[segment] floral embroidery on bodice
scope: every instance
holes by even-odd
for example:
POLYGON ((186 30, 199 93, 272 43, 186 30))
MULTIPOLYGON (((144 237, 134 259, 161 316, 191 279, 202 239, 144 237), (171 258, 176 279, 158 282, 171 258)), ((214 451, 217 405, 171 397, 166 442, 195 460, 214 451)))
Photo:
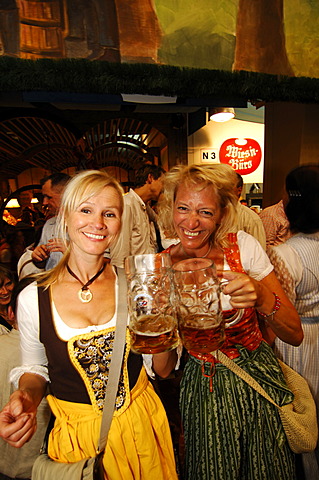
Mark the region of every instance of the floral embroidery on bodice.
MULTIPOLYGON (((115 329, 114 328, 105 329, 75 336, 68 341, 68 351, 72 363, 80 375, 85 384, 91 401, 94 408, 102 413, 104 402, 106 385, 107 385, 115 333, 115 329)), ((127 407, 130 400, 127 362, 129 351, 129 334, 127 330, 126 337, 126 343, 123 361, 123 366, 119 381, 119 385, 115 405, 115 413, 127 407)))

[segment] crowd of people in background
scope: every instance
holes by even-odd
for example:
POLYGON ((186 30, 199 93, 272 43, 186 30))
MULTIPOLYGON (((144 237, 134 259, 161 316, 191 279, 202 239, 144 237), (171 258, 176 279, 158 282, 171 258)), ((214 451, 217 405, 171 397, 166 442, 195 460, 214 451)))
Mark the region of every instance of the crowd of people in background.
MULTIPOLYGON (((125 194, 117 180, 103 171, 87 170, 73 175, 56 173, 41 179, 44 213, 31 203, 32 191, 19 193, 19 220, 0 233, 0 381, 2 386, 0 400, 0 479, 31 478, 32 465, 43 440, 51 409, 56 420, 49 441, 49 456, 56 461, 70 463, 94 455, 101 409, 94 395, 88 372, 76 356, 82 339, 98 342, 113 339, 116 325, 118 298, 118 269, 122 269, 126 256, 164 251, 170 255, 172 264, 187 258, 204 257, 213 260, 219 277, 226 277, 228 283, 222 290, 228 302, 223 311, 241 309, 243 313, 239 323, 226 329, 226 341, 220 349, 258 381, 276 402, 282 405, 291 403, 293 395, 287 387, 277 357, 283 360, 307 379, 319 412, 319 275, 318 264, 319 246, 319 166, 315 164, 297 167, 287 174, 282 200, 256 213, 247 205, 243 177, 225 164, 176 166, 166 173, 160 166, 147 164, 136 172, 136 184, 125 194), (92 284, 93 299, 84 304, 77 293, 85 283, 92 284), (73 449, 65 449, 64 437, 76 442, 73 449), (51 393, 46 397, 48 383, 51 393)), ((290 449, 276 408, 215 359, 213 354, 198 354, 181 349, 152 356, 152 369, 143 357, 130 352, 127 344, 122 368, 121 391, 103 462, 105 475, 108 480, 157 478, 161 480, 314 480, 319 478, 319 450, 298 456, 290 449)), ((104 368, 105 354, 102 348, 101 358, 90 358, 91 368, 104 368)))

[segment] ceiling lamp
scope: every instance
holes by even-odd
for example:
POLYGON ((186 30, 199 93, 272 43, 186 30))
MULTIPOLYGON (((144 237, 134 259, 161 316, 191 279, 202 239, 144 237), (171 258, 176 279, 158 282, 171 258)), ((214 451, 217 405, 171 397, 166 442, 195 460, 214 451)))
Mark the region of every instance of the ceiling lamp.
MULTIPOLYGON (((6 205, 6 208, 20 208, 20 206, 17 199, 15 198, 11 198, 6 205)), ((6 202, 6 199, 5 200, 6 202)))
MULTIPOLYGON (((20 208, 20 205, 17 199, 18 198, 11 198, 8 202, 5 207, 8 208, 20 208)), ((35 197, 33 197, 31 201, 31 204, 34 204, 39 203, 39 200, 35 197)), ((6 199, 3 200, 6 201, 6 199)))
POLYGON ((217 122, 225 122, 235 117, 235 113, 234 108, 230 108, 218 107, 219 108, 215 108, 209 109, 209 116, 210 120, 217 122))

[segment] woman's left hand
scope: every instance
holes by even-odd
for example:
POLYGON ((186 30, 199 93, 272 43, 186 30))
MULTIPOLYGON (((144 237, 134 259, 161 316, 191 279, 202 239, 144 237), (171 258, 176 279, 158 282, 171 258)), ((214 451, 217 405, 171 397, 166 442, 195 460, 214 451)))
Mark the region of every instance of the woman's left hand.
POLYGON ((230 295, 230 302, 233 307, 237 309, 251 307, 255 307, 257 311, 262 313, 267 316, 267 324, 276 336, 286 343, 296 346, 300 345, 303 339, 303 332, 299 316, 294 306, 287 297, 281 285, 273 271, 260 281, 254 279, 245 274, 231 271, 223 271, 223 278, 227 281, 222 288, 224 294, 230 295), (279 299, 279 307, 274 311, 276 301, 274 292, 279 299))
POLYGON ((258 295, 257 291, 259 287, 257 282, 246 274, 227 270, 222 272, 222 276, 223 280, 227 280, 227 283, 222 283, 222 292, 226 295, 230 295, 230 302, 233 308, 243 308, 254 307, 256 303, 258 295))

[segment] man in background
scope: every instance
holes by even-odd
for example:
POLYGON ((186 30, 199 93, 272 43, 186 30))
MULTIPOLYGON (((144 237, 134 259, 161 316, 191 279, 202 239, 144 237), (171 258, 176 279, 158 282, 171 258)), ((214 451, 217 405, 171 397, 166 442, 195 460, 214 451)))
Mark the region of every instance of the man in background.
POLYGON ((237 212, 238 214, 238 222, 237 226, 238 230, 242 230, 250 234, 256 238, 264 249, 266 249, 266 236, 263 224, 258 214, 253 211, 248 207, 240 203, 239 199, 240 199, 242 193, 243 185, 243 179, 241 175, 236 172, 237 178, 237 183, 235 187, 235 192, 238 198, 237 212))
POLYGON ((291 235, 289 228, 289 222, 286 216, 284 209, 284 203, 282 199, 279 202, 264 209, 262 211, 260 214, 260 218, 263 224, 266 234, 266 242, 267 248, 270 246, 274 246, 282 243, 286 241, 291 235))
POLYGON ((41 180, 43 199, 43 205, 47 207, 47 215, 49 218, 44 225, 39 242, 32 252, 32 261, 37 268, 43 268, 46 270, 53 268, 60 260, 65 248, 60 239, 56 238, 56 223, 58 210, 59 210, 63 193, 65 187, 70 178, 69 175, 62 173, 55 173, 46 177, 41 180))
POLYGON ((110 255, 113 264, 119 267, 124 267, 124 261, 128 256, 133 255, 152 253, 156 253, 158 249, 155 226, 156 219, 156 215, 154 211, 150 211, 149 203, 153 201, 157 202, 162 190, 162 182, 161 178, 164 172, 162 168, 155 165, 147 164, 140 168, 136 173, 135 188, 130 190, 124 197, 124 209, 122 219, 122 229, 115 243, 110 249, 110 255))

